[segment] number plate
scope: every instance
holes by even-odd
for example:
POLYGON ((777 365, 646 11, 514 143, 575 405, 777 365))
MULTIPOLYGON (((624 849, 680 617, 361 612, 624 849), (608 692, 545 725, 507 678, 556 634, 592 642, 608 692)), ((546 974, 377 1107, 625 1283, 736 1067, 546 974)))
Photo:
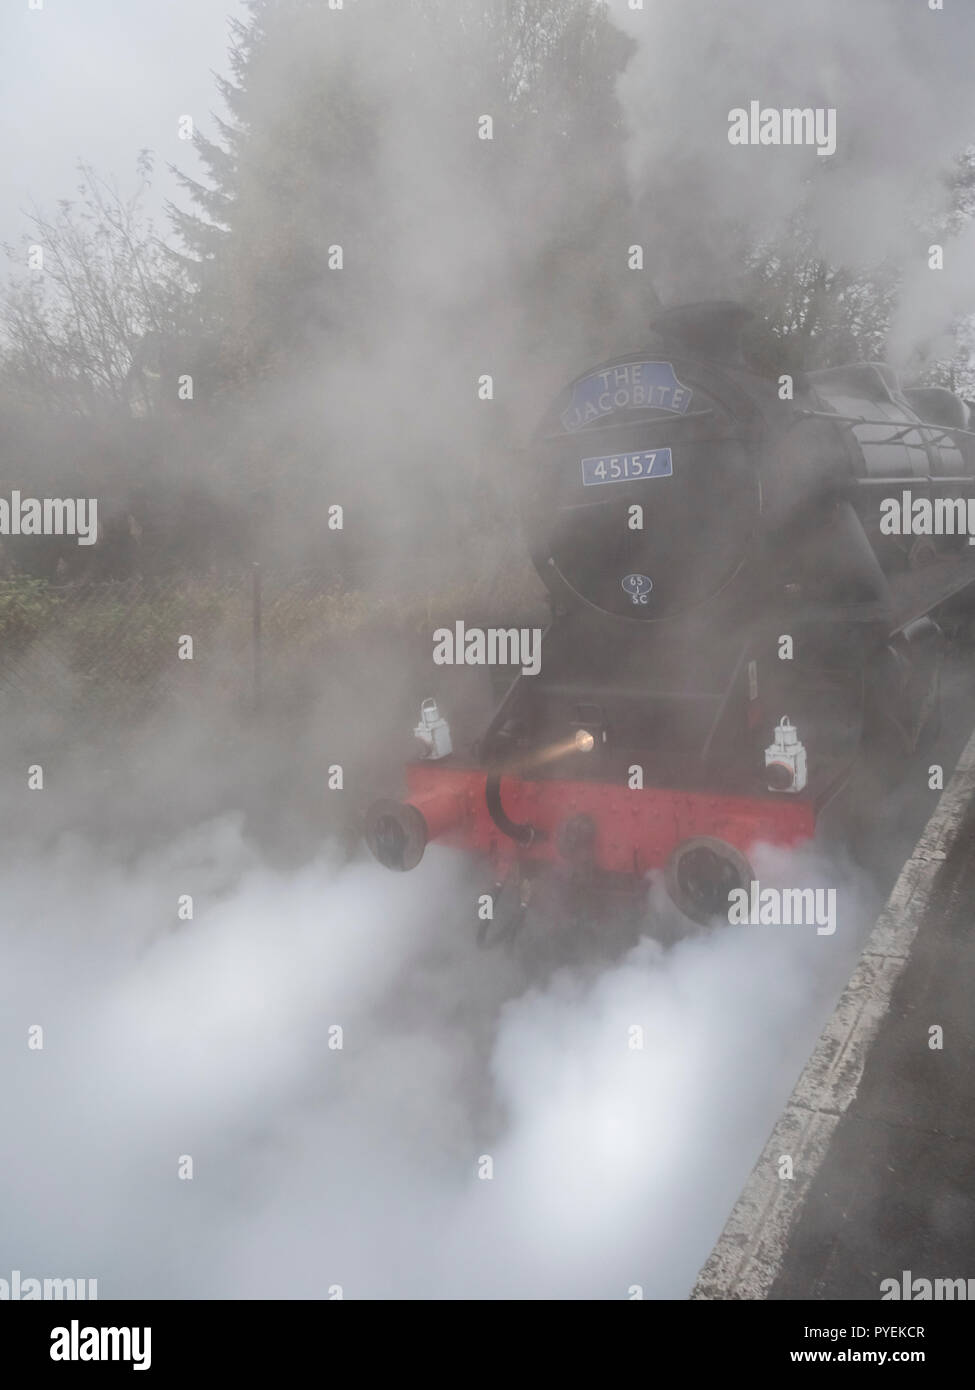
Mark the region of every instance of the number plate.
POLYGON ((581 459, 583 484, 589 486, 613 482, 630 482, 638 480, 672 476, 673 470, 672 453, 670 448, 661 448, 656 450, 581 459))

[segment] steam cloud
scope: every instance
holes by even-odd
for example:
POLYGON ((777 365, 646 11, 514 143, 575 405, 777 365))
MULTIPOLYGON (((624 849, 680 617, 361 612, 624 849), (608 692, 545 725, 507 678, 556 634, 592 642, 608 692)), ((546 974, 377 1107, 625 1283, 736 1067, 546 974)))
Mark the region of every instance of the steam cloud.
POLYGON ((615 0, 613 17, 640 45, 617 84, 629 135, 628 166, 633 192, 641 204, 659 282, 674 301, 727 293, 739 268, 728 255, 742 229, 753 243, 775 238, 802 204, 822 251, 836 265, 866 269, 887 260, 902 268, 906 281, 891 337, 891 352, 898 362, 975 307, 975 261, 969 234, 947 250, 944 272, 929 272, 923 223, 948 213, 948 181, 955 160, 975 140, 975 89, 971 77, 975 14, 969 6, 948 6, 940 13, 908 0, 822 0, 812 7, 801 0, 649 0, 641 12, 615 0), (818 158, 814 147, 729 146, 728 112, 754 99, 769 108, 836 108, 838 147, 834 157, 818 158))
MULTIPOLYGON (((98 1278, 100 1296, 323 1297, 337 1283, 349 1297, 625 1297, 634 1283, 650 1298, 686 1295, 849 969, 868 904, 852 878, 840 881, 841 927, 828 942, 809 928, 729 928, 687 939, 669 951, 648 939, 603 974, 557 973, 545 986, 527 989, 514 960, 472 947, 472 897, 455 857, 434 851, 414 875, 400 876, 324 858, 294 875, 248 865, 252 852, 234 818, 198 828, 185 841, 130 867, 90 867, 83 843, 65 843, 43 878, 34 863, 4 864, 1 1004, 6 1056, 0 1153, 6 1196, 0 1259, 27 1274, 98 1278), (187 853, 209 882, 193 922, 174 925, 174 886, 187 853), (477 1159, 487 1153, 495 1160, 492 1181, 477 1180, 477 1159), (45 1028, 43 1051, 27 1049, 27 1028, 45 1028), (176 1176, 184 1153, 195 1160, 192 1182, 176 1176), (344 1028, 343 1050, 328 1049, 329 1027, 344 1028), (642 1051, 627 1046, 633 1024, 645 1030, 642 1051)), ((758 860, 763 881, 822 882, 823 866, 770 853, 758 860)))

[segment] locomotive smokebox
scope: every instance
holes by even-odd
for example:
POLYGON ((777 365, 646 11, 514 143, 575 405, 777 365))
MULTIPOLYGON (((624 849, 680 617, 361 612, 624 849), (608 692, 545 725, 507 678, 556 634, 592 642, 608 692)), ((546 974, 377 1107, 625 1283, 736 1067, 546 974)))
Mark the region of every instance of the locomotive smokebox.
POLYGON ((752 315, 739 305, 692 305, 663 313, 654 323, 654 336, 642 352, 617 357, 575 379, 556 400, 539 425, 526 484, 525 517, 534 563, 553 594, 567 608, 586 607, 604 616, 643 623, 671 621, 712 601, 734 581, 752 552, 763 508, 760 468, 760 419, 754 402, 735 380, 742 328, 752 315))

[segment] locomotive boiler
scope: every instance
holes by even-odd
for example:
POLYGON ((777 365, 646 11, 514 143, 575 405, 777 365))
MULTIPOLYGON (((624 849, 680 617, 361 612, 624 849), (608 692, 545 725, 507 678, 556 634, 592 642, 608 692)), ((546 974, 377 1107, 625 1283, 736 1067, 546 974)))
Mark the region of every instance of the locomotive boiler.
POLYGON ((594 913, 609 900, 639 902, 654 871, 661 871, 676 906, 696 922, 726 915, 729 892, 754 879, 748 856, 758 842, 789 847, 811 838, 822 810, 844 785, 868 735, 909 756, 937 727, 940 669, 948 630, 975 586, 975 555, 966 520, 975 510, 975 421, 971 404, 943 388, 905 389, 891 367, 866 363, 770 379, 746 364, 740 343, 750 312, 721 301, 672 309, 657 318, 643 348, 592 367, 570 383, 546 413, 526 454, 524 514, 531 556, 552 597, 552 618, 543 635, 538 671, 515 677, 470 760, 458 757, 434 702, 425 704, 405 799, 378 801, 367 814, 366 838, 375 856, 390 869, 411 869, 432 840, 471 851, 486 865, 496 908, 488 935, 513 935, 540 892, 558 913, 594 913))

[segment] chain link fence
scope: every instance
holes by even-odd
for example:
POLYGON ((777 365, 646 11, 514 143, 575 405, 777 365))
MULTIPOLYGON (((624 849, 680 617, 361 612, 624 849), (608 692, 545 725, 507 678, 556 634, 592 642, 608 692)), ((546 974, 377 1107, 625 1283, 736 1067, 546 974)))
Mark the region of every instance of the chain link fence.
POLYGON ((242 712, 287 706, 308 694, 323 663, 364 643, 415 638, 428 641, 434 627, 460 619, 487 624, 545 620, 540 588, 524 561, 500 565, 474 564, 453 579, 434 584, 422 564, 373 590, 344 590, 322 571, 285 572, 252 565, 233 574, 130 579, 61 585, 23 576, 0 580, 0 717, 44 710, 47 720, 69 725, 74 736, 91 725, 131 724, 163 705, 191 710, 201 702, 242 712))

